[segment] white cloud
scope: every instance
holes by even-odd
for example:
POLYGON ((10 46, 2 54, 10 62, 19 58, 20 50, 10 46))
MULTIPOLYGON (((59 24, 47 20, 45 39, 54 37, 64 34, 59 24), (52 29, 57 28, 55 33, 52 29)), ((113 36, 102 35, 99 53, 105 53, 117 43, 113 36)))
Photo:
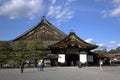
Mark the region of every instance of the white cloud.
POLYGON ((120 0, 112 0, 113 4, 113 6, 114 8, 109 11, 107 11, 109 17, 110 16, 115 17, 116 15, 116 17, 119 16, 120 16, 120 0))
POLYGON ((77 0, 66 0, 65 6, 66 4, 66 6, 71 4, 73 2, 77 0))
POLYGON ((120 0, 113 0, 113 2, 118 3, 120 3, 120 0))
MULTIPOLYGON (((98 45, 98 49, 97 47, 96 50, 100 50, 107 49, 108 48, 106 44, 102 43, 99 43, 95 45, 98 45)), ((91 38, 90 38, 86 40, 85 41, 91 44, 95 44, 94 40, 91 38)))
POLYGON ((86 39, 85 41, 91 44, 94 44, 98 45, 98 48, 94 49, 97 50, 101 50, 105 49, 109 51, 109 50, 113 49, 117 49, 115 48, 120 47, 120 43, 116 42, 118 41, 112 40, 106 43, 98 43, 96 44, 96 42, 94 42, 93 38, 88 38, 90 39, 86 39))
POLYGON ((102 13, 103 17, 107 17, 108 16, 108 12, 104 10, 100 13, 102 13))
POLYGON ((120 16, 120 6, 118 6, 118 7, 114 9, 110 12, 110 16, 120 16))
MULTIPOLYGON (((98 43, 95 45, 98 45, 98 48, 95 50, 100 50, 107 49, 108 48, 106 44, 102 43, 98 43)), ((95 44, 94 40, 91 38, 87 39, 85 41, 91 44, 95 44)))
POLYGON ((117 42, 113 40, 108 43, 110 44, 116 44, 117 42))
POLYGON ((102 50, 105 49, 109 51, 109 50, 117 48, 114 46, 108 45, 104 43, 100 43, 96 45, 100 46, 96 49, 98 50, 102 50))
POLYGON ((65 3, 62 3, 63 0, 61 0, 61 3, 60 1, 58 5, 57 0, 54 1, 55 0, 51 0, 53 1, 51 3, 52 3, 48 9, 48 14, 46 15, 52 18, 56 19, 57 22, 55 23, 60 24, 62 22, 70 19, 73 18, 73 13, 74 13, 72 9, 71 10, 71 5, 70 4, 74 1, 76 0, 66 0, 65 3), (53 3, 54 3, 54 4, 53 5, 53 3))
POLYGON ((120 43, 118 43, 117 46, 120 47, 120 43))
POLYGON ((119 44, 117 41, 112 40, 112 41, 107 42, 109 43, 100 43, 96 45, 100 45, 99 46, 97 49, 97 50, 101 50, 105 49, 109 51, 109 50, 114 49, 115 49, 120 46, 120 42, 119 44))
MULTIPOLYGON (((53 18, 57 21, 54 23, 58 23, 58 24, 62 22, 66 21, 74 17, 73 16, 74 11, 72 9, 71 4, 76 0, 51 0, 46 2, 51 2, 48 6, 48 4, 45 4, 44 6, 43 0, 6 0, 4 1, 0 1, 1 2, 3 3, 0 3, 0 15, 2 16, 6 16, 10 18, 11 19, 21 18, 26 17, 30 19, 34 19, 37 15, 38 16, 45 11, 50 18, 53 18), (42 9, 45 8, 47 9, 42 9)), ((47 1, 44 1, 45 2, 47 1)))
POLYGON ((114 49, 118 47, 118 42, 113 40, 111 41, 109 41, 107 45, 108 49, 111 50, 109 49, 114 49))
MULTIPOLYGON (((102 11, 103 17, 108 17, 106 16, 115 17, 119 17, 120 15, 120 0, 111 0, 111 1, 113 5, 111 5, 112 8, 108 10, 104 10, 102 11)), ((105 0, 106 2, 108 1, 106 0, 105 0)))
POLYGON ((87 41, 85 42, 91 43, 94 41, 92 40, 94 39, 90 38, 84 41, 87 41))
POLYGON ((20 17, 29 17, 27 18, 32 19, 41 12, 42 6, 42 0, 9 0, 5 2, 3 2, 5 3, 0 6, 0 15, 6 16, 10 18, 10 19, 14 19, 20 17))
POLYGON ((51 0, 51 2, 53 5, 56 1, 57 0, 51 0))
POLYGON ((107 49, 107 46, 103 43, 97 44, 99 47, 96 49, 100 50, 107 49))

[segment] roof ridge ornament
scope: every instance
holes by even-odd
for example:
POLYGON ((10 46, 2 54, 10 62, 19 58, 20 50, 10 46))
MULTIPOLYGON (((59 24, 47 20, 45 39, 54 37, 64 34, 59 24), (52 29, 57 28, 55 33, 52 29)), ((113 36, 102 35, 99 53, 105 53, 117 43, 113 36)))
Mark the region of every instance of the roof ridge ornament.
POLYGON ((75 30, 71 29, 70 33, 74 33, 74 31, 75 30))
POLYGON ((44 16, 43 15, 42 20, 45 20, 47 18, 44 16))

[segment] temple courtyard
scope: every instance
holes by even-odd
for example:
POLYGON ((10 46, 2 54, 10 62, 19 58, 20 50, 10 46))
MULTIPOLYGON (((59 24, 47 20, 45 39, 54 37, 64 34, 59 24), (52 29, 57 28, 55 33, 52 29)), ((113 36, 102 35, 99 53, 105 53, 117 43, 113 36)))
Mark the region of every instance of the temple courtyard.
POLYGON ((104 66, 104 68, 102 72, 99 68, 100 67, 84 67, 80 68, 76 67, 48 67, 43 70, 45 71, 37 71, 37 68, 25 68, 24 73, 20 73, 20 69, 0 69, 0 80, 120 80, 120 66, 104 66))

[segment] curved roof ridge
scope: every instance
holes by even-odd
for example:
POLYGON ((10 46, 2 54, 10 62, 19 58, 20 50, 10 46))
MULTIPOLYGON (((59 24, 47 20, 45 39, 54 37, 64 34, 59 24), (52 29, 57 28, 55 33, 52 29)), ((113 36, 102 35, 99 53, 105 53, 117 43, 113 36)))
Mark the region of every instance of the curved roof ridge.
POLYGON ((37 24, 26 31, 25 32, 14 39, 11 41, 13 41, 17 40, 31 31, 37 28, 37 27, 41 27, 42 26, 38 26, 41 25, 43 23, 48 23, 46 24, 50 25, 51 28, 56 30, 63 35, 67 36, 66 35, 66 34, 58 29, 54 26, 47 20, 45 16, 43 16, 40 21, 40 22, 37 23, 37 24))

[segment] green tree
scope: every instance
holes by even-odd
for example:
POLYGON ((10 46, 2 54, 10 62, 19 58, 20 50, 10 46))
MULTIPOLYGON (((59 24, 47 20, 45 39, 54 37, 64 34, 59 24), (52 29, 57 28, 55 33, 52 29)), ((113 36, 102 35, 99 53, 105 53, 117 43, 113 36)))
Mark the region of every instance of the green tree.
POLYGON ((44 58, 45 56, 46 55, 42 53, 44 49, 43 47, 43 43, 42 40, 38 39, 33 39, 35 40, 30 40, 28 41, 28 45, 27 46, 30 53, 32 57, 30 58, 33 60, 35 60, 35 67, 37 67, 37 60, 40 58, 44 58))
POLYGON ((107 53, 112 54, 120 53, 120 47, 115 48, 117 49, 112 49, 107 53))
POLYGON ((37 39, 33 40, 31 40, 25 41, 21 40, 23 41, 16 41, 14 44, 13 49, 13 53, 12 51, 10 59, 8 63, 9 63, 9 65, 17 67, 21 66, 23 63, 24 62, 32 60, 35 60, 36 64, 34 65, 37 66, 37 64, 36 60, 40 58, 41 57, 45 56, 46 55, 42 54, 43 48, 43 42, 41 40, 37 39))
POLYGON ((112 49, 107 53, 112 54, 118 53, 115 51, 117 50, 112 49))
POLYGON ((120 47, 117 47, 116 49, 116 53, 120 53, 120 47))
POLYGON ((12 56, 10 62, 9 60, 9 64, 11 64, 13 66, 21 66, 22 63, 26 61, 35 60, 35 65, 37 68, 37 59, 41 58, 45 56, 46 55, 42 54, 43 49, 44 51, 43 46, 43 42, 41 40, 37 39, 33 40, 25 41, 16 41, 13 47, 13 51, 15 51, 10 55, 12 56))
POLYGON ((2 64, 6 64, 6 63, 9 58, 10 54, 12 50, 10 43, 7 41, 0 41, 0 64, 2 68, 2 64))
POLYGON ((99 50, 93 51, 99 55, 97 56, 106 56, 108 54, 106 50, 105 49, 103 50, 99 50))
POLYGON ((30 58, 29 53, 28 55, 27 44, 25 41, 19 41, 15 42, 15 45, 13 46, 13 50, 14 50, 13 54, 11 54, 12 56, 12 60, 11 58, 10 64, 16 65, 17 66, 21 66, 22 63, 30 58))

